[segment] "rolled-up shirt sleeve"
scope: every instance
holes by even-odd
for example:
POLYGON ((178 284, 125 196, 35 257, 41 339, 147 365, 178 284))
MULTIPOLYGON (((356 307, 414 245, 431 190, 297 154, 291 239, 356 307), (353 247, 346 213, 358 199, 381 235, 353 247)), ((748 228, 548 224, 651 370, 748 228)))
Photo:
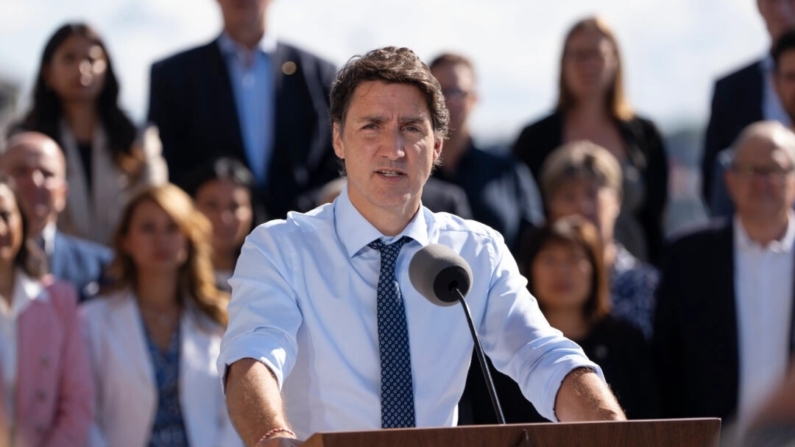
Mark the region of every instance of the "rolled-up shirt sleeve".
POLYGON ((229 324, 222 340, 220 353, 217 364, 221 377, 225 382, 227 368, 237 361, 248 358, 261 362, 271 370, 277 379, 280 389, 295 363, 297 348, 297 333, 303 319, 296 298, 294 285, 296 261, 288 239, 265 224, 255 229, 247 238, 242 248, 233 276, 229 281, 233 291, 228 308, 229 324))
POLYGON ((496 369, 513 378, 519 385, 525 397, 533 403, 539 414, 552 421, 557 421, 554 409, 556 397, 562 381, 572 370, 582 367, 593 369, 604 382, 603 373, 598 365, 589 360, 579 345, 563 336, 561 332, 550 326, 540 310, 537 301, 526 289, 527 281, 519 272, 516 262, 498 235, 489 247, 494 264, 491 277, 486 312, 479 329, 484 350, 490 357, 496 369))

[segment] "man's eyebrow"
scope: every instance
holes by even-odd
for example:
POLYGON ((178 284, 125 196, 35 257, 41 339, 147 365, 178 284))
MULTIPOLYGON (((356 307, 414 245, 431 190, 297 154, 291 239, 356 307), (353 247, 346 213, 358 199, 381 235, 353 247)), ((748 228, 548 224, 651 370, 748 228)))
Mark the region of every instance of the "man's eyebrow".
MULTIPOLYGON (((358 118, 355 121, 359 123, 384 123, 390 120, 388 117, 381 115, 366 115, 358 118)), ((424 122, 428 120, 427 116, 424 114, 413 116, 407 116, 401 117, 399 121, 401 125, 414 124, 424 122)))
POLYGON ((384 116, 380 115, 366 115, 356 119, 357 122, 378 123, 388 122, 388 118, 384 116))
POLYGON ((426 121, 427 117, 423 114, 423 115, 414 116, 410 116, 404 117, 400 119, 401 124, 414 124, 426 121))

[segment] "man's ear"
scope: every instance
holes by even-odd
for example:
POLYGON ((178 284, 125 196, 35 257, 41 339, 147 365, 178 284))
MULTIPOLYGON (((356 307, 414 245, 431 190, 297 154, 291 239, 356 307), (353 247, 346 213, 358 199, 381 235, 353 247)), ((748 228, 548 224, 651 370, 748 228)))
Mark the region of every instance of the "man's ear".
POLYGON ((439 158, 441 156, 443 145, 444 139, 439 137, 435 137, 434 140, 434 157, 433 161, 436 162, 439 158))
POLYGON ((68 194, 68 184, 64 178, 62 184, 56 192, 56 198, 55 209, 59 215, 65 208, 67 198, 68 194))
POLYGON ((342 132, 341 125, 339 122, 335 122, 332 127, 333 141, 333 145, 335 153, 339 158, 344 160, 344 147, 341 134, 342 132))

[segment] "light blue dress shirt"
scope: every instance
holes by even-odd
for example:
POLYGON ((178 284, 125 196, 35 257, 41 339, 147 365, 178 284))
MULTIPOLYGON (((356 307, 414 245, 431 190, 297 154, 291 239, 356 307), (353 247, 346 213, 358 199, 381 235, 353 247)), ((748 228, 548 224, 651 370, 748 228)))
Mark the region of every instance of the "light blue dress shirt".
POLYGON ((763 98, 762 105, 763 115, 765 120, 772 120, 781 122, 785 126, 790 127, 792 123, 783 105, 775 87, 775 62, 770 54, 761 61, 760 66, 764 80, 763 98))
POLYGON ((224 32, 218 42, 228 70, 240 125, 243 144, 248 162, 258 185, 263 186, 267 179, 267 175, 273 149, 274 101, 273 69, 271 55, 276 47, 276 41, 267 35, 262 40, 257 48, 251 50, 234 41, 224 32))
POLYGON ((288 420, 299 438, 305 439, 314 432, 378 429, 381 423, 379 344, 377 334, 376 294, 381 254, 366 245, 377 238, 387 243, 406 235, 414 240, 404 246, 396 262, 396 274, 405 302, 410 344, 417 427, 454 426, 457 420, 457 404, 463 391, 474 344, 460 306, 440 307, 430 303, 411 286, 407 267, 413 255, 423 246, 436 242, 450 247, 468 261, 474 274, 472 288, 467 299, 485 350, 497 368, 515 379, 542 415, 554 421, 554 401, 562 380, 572 369, 583 366, 595 369, 601 377, 601 370, 585 356, 580 347, 547 324, 499 233, 483 225, 445 213, 434 214, 423 206, 402 233, 392 238, 383 236, 351 205, 346 188, 332 204, 327 204, 305 214, 291 212, 285 220, 272 221, 255 229, 245 242, 231 284, 233 290, 227 331, 222 341, 218 365, 222 374, 228 365, 245 358, 258 359, 273 371, 283 392, 288 420))

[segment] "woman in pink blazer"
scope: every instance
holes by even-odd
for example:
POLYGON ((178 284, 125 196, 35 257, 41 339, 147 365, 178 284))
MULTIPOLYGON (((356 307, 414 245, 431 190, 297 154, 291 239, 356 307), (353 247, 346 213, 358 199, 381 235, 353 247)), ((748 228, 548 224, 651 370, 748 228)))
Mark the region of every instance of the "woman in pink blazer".
POLYGON ((77 297, 72 286, 42 275, 42 265, 38 252, 28 246, 26 224, 14 194, 6 181, 0 177, 0 446, 29 447, 82 447, 86 442, 93 415, 93 386, 88 355, 82 338, 76 311, 77 297))

